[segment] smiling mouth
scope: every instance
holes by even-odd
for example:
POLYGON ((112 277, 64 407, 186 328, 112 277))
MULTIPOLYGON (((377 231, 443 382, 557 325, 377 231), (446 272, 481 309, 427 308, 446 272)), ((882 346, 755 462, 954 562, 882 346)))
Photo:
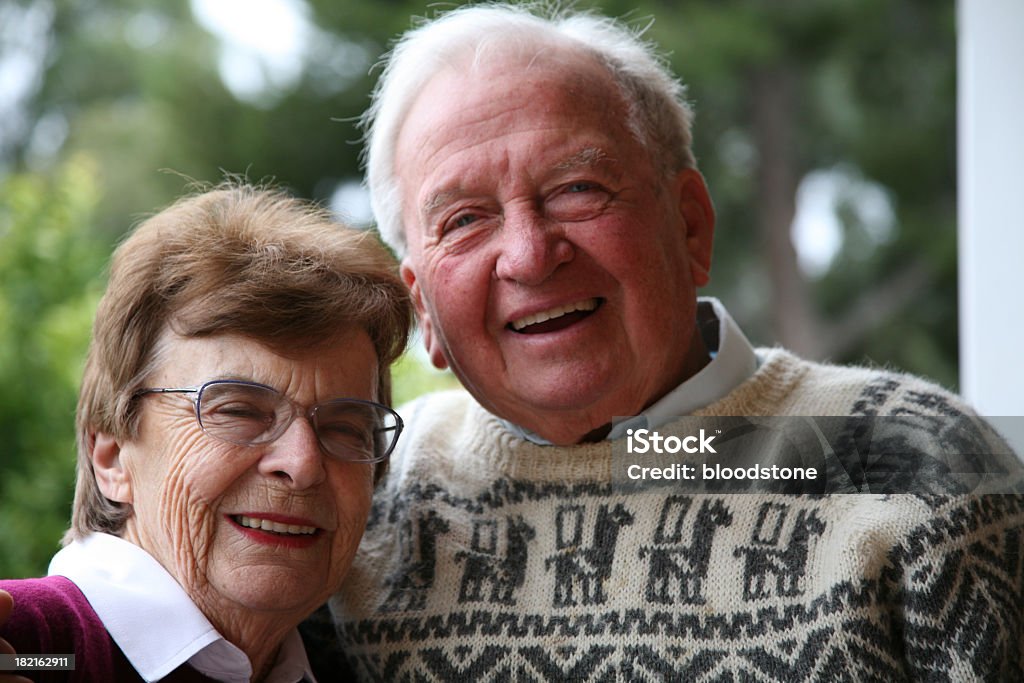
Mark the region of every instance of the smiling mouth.
POLYGON ((259 530, 284 536, 309 536, 314 534, 318 531, 318 527, 310 526, 285 524, 265 519, 250 517, 242 515, 234 515, 231 520, 243 527, 259 530))
POLYGON ((593 298, 539 312, 513 321, 508 324, 508 328, 515 332, 522 334, 538 334, 557 331, 565 328, 587 317, 599 308, 602 302, 600 298, 593 298))

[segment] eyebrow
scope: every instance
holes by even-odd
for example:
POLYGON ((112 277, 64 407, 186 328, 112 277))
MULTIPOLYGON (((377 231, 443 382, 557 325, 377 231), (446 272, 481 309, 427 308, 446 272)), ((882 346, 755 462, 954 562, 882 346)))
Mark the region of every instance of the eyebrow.
POLYGON ((430 195, 427 199, 421 206, 421 214, 428 215, 432 213, 437 209, 450 203, 452 199, 463 196, 465 193, 460 186, 457 188, 439 191, 430 195))
POLYGON ((594 167, 608 159, 608 155, 602 149, 595 147, 589 147, 583 149, 559 163, 554 168, 558 171, 564 171, 573 170, 586 167, 594 167))

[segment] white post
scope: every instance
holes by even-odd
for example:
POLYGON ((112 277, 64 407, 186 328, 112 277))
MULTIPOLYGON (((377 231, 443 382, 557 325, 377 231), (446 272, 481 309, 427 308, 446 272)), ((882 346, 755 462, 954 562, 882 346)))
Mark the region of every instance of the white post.
POLYGON ((1010 420, 997 420, 997 427, 1011 440, 1019 453, 1024 453, 1024 229, 1024 23, 1024 3, 1020 0, 960 0, 958 7, 958 93, 959 265, 960 381, 962 393, 983 416, 1016 416, 1010 420))

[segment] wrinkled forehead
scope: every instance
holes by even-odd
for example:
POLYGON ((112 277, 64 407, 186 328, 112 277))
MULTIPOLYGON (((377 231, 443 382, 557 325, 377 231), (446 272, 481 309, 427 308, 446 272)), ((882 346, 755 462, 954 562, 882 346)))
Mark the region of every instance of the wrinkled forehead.
POLYGON ((263 358, 286 364, 302 362, 310 358, 327 357, 339 348, 360 347, 367 341, 376 359, 376 349, 367 330, 359 325, 340 322, 320 337, 286 335, 271 337, 228 327, 194 333, 172 321, 162 328, 150 355, 150 367, 152 372, 164 370, 169 367, 182 367, 190 370, 202 367, 204 371, 219 371, 239 362, 247 363, 250 358, 263 358), (208 349, 202 353, 196 353, 196 348, 208 349))
POLYGON ((459 55, 444 62, 413 99, 397 134, 395 169, 400 184, 416 182, 416 158, 430 155, 431 147, 459 146, 460 139, 470 139, 481 124, 491 126, 496 134, 504 130, 502 121, 511 127, 522 123, 524 117, 535 117, 560 111, 567 116, 591 117, 596 113, 622 119, 627 114, 623 99, 610 73, 595 57, 585 52, 552 45, 531 45, 503 44, 475 50, 467 48, 459 55))
POLYGON ((163 386, 197 386, 210 380, 225 379, 253 381, 271 386, 295 398, 310 402, 341 396, 375 399, 378 367, 376 351, 368 334, 359 328, 352 328, 311 345, 305 344, 293 347, 286 347, 239 333, 223 332, 199 336, 183 336, 167 328, 161 336, 154 365, 147 379, 148 383, 163 386))

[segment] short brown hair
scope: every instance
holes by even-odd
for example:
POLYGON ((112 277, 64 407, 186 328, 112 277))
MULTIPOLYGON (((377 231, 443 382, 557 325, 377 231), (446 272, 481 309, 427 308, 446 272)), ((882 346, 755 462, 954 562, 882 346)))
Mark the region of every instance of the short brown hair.
MULTIPOLYGON (((335 222, 325 210, 276 190, 232 182, 182 199, 141 223, 116 250, 112 258, 108 286, 98 306, 79 398, 76 425, 78 445, 77 483, 71 525, 64 542, 93 531, 120 534, 132 508, 106 499, 98 488, 90 459, 92 435, 101 431, 126 440, 137 436, 136 395, 158 361, 158 341, 166 329, 187 338, 237 332, 277 350, 311 347, 347 329, 365 329, 374 345, 379 362, 378 401, 390 403, 390 364, 404 351, 413 315, 406 289, 398 276, 395 261, 373 233, 351 229, 335 222)), ((386 465, 378 465, 378 478, 386 465)))

